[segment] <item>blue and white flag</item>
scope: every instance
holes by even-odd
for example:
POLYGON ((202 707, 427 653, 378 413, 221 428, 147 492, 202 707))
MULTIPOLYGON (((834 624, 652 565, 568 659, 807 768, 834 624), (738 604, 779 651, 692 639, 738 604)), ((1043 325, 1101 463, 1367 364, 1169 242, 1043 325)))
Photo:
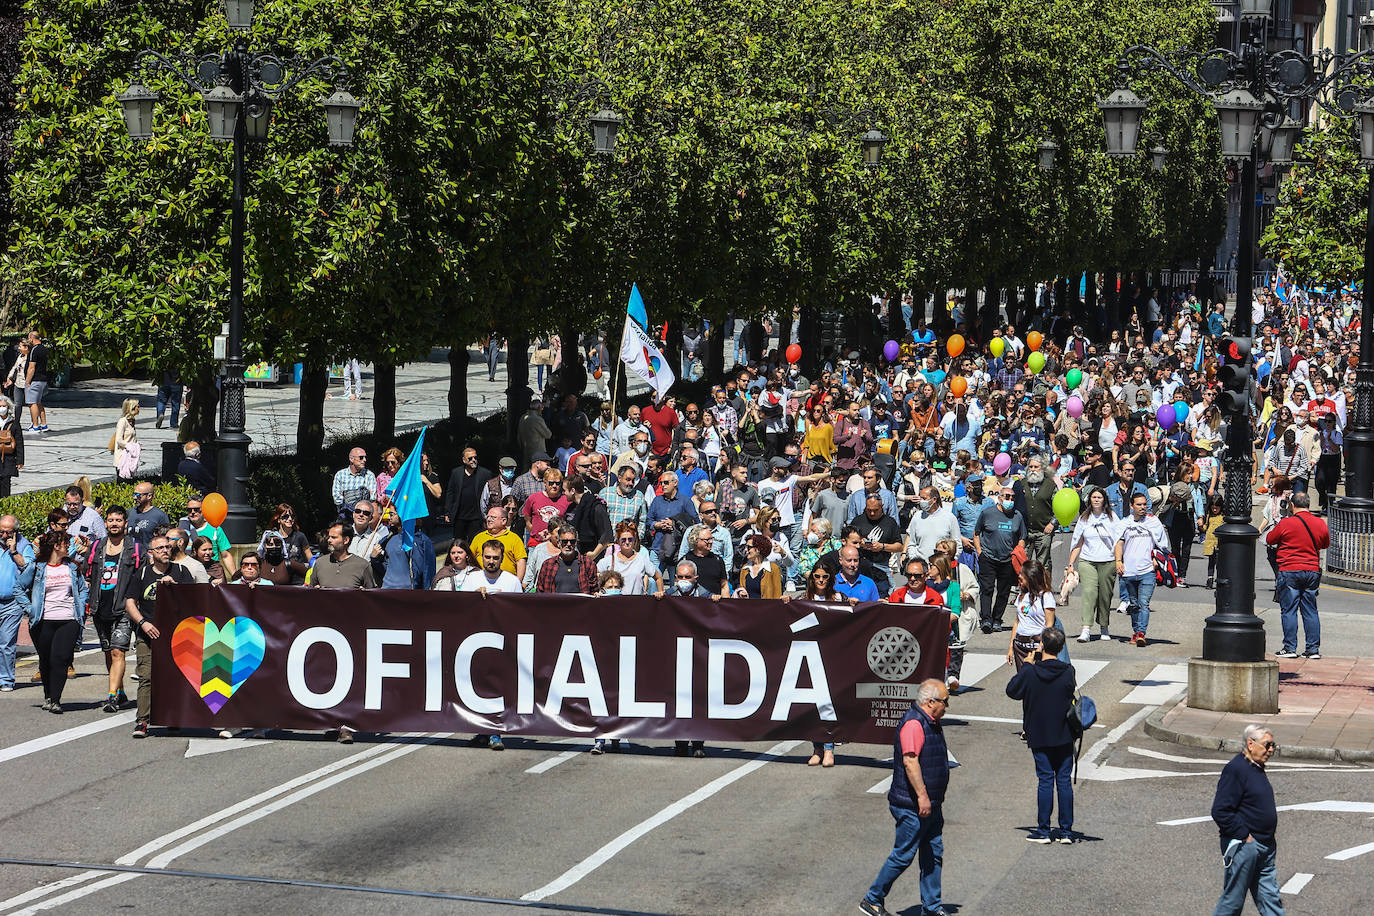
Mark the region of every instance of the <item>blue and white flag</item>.
POLYGON ((1276 269, 1275 284, 1274 288, 1276 295, 1282 302, 1287 303, 1291 295, 1289 282, 1281 265, 1276 269))
POLYGON ((654 401, 661 401, 676 380, 675 376, 666 359, 649 334, 646 310, 636 284, 632 284, 623 334, 620 357, 627 368, 639 376, 654 390, 654 401))
POLYGON ((422 428, 416 444, 401 467, 385 489, 385 495, 391 502, 392 509, 402 522, 402 545, 407 552, 412 550, 416 519, 427 517, 428 511, 421 473, 423 445, 426 430, 422 428))

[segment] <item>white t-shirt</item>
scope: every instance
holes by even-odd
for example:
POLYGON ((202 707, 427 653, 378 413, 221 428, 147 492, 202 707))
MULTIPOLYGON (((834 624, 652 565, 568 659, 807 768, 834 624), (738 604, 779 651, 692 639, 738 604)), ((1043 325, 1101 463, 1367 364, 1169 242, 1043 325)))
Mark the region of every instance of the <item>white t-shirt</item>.
POLYGON ((792 491, 797 481, 797 475, 788 475, 783 481, 776 481, 770 478, 759 483, 758 489, 761 499, 765 493, 773 492, 777 495, 773 504, 778 513, 778 527, 785 527, 794 524, 794 516, 792 504, 792 491))
POLYGON ((1162 524, 1156 516, 1148 514, 1138 523, 1131 514, 1117 520, 1115 540, 1123 541, 1123 557, 1124 575, 1131 576, 1143 575, 1154 571, 1152 552, 1155 547, 1165 548, 1168 544, 1168 536, 1162 524))
POLYGON ((465 592, 475 592, 483 588, 489 592, 518 594, 524 592, 520 582, 514 575, 507 571, 501 569, 494 582, 488 578, 484 571, 480 574, 466 577, 459 590, 465 592))
POLYGON ((627 562, 617 549, 607 553, 597 563, 598 573, 614 570, 622 575, 624 582, 622 595, 643 595, 649 592, 646 581, 652 582, 655 565, 647 548, 641 546, 635 556, 627 562))
POLYGON ((1047 627, 1047 610, 1053 610, 1057 607, 1054 593, 1045 590, 1035 600, 1024 594, 1019 597, 1016 603, 1017 622, 1016 635, 1027 638, 1038 637, 1047 627))
POLYGON ((1079 560, 1096 563, 1113 561, 1116 538, 1116 520, 1105 512, 1099 515, 1090 514, 1077 520, 1071 538, 1071 548, 1080 547, 1079 560))

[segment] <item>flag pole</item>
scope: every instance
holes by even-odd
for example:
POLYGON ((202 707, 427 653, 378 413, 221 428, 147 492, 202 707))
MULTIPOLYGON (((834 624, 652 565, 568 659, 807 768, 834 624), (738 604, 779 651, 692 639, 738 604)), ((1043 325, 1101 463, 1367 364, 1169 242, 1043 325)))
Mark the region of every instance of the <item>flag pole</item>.
POLYGON ((613 482, 612 467, 615 459, 614 452, 615 445, 614 440, 615 429, 618 424, 618 416, 616 412, 616 402, 618 391, 617 381, 623 360, 621 354, 623 350, 625 326, 622 322, 622 333, 619 347, 615 351, 615 359, 611 377, 610 388, 612 411, 612 427, 608 442, 606 473, 608 487, 613 482))

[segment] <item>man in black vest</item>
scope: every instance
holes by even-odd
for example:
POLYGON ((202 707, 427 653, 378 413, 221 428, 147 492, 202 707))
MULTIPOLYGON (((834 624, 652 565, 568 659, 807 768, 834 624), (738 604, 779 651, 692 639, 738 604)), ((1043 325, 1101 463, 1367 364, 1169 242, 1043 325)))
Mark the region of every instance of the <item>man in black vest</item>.
POLYGON ((947 748, 940 721, 948 708, 949 693, 940 679, 929 679, 919 684, 916 700, 900 722, 894 741, 894 763, 892 784, 888 794, 889 808, 896 822, 896 837, 891 853, 859 906, 861 912, 874 916, 892 916, 883 904, 893 884, 915 860, 919 858, 921 899, 926 916, 946 916, 941 901, 941 868, 943 857, 943 805, 950 772, 947 748))

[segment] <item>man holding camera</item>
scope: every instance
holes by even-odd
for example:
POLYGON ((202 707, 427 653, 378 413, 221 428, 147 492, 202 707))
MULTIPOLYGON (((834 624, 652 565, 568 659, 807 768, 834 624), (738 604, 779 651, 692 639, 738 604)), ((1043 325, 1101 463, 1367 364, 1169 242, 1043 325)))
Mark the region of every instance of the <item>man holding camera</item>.
POLYGON ((1320 551, 1330 546, 1330 533, 1325 521, 1310 512, 1310 495, 1305 492, 1296 492, 1290 497, 1282 519, 1264 537, 1267 544, 1276 548, 1278 569, 1276 588, 1280 605, 1283 640, 1281 649, 1275 653, 1278 658, 1296 658, 1298 619, 1300 614, 1306 641, 1303 657, 1320 658, 1320 626, 1317 608, 1317 598, 1320 581, 1320 551))

